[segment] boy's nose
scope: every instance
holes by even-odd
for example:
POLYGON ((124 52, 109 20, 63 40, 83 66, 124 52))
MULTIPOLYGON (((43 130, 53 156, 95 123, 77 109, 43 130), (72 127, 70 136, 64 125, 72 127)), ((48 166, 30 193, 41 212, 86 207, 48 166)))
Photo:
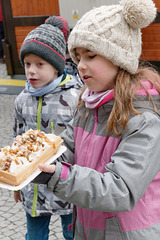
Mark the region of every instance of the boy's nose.
POLYGON ((34 74, 36 71, 36 69, 34 65, 30 65, 29 70, 30 74, 34 74))

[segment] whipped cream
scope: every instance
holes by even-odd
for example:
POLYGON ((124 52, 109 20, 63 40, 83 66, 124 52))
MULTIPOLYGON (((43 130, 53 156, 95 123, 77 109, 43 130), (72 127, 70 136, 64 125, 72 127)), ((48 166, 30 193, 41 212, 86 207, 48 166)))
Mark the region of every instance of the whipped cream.
POLYGON ((20 136, 17 137, 11 146, 7 146, 3 148, 0 149, 0 169, 11 172, 12 173, 16 173, 18 169, 28 165, 36 158, 47 148, 55 142, 56 136, 53 134, 45 134, 45 133, 38 130, 33 130, 31 129, 24 133, 20 136))

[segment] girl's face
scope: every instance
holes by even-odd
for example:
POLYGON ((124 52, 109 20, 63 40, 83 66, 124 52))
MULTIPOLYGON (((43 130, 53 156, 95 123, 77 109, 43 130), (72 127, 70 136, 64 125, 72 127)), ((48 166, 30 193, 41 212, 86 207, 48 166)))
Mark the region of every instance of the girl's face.
POLYGON ((24 58, 25 73, 26 75, 27 80, 28 80, 33 88, 37 89, 46 85, 47 85, 53 81, 58 77, 58 73, 57 69, 52 66, 51 64, 44 60, 40 57, 34 54, 26 54, 24 58))
POLYGON ((118 66, 112 65, 114 64, 110 61, 99 55, 98 55, 91 51, 87 49, 83 48, 76 48, 76 56, 79 62, 78 63, 78 68, 81 78, 85 83, 90 91, 95 91, 97 92, 109 90, 113 88, 118 71, 118 66))

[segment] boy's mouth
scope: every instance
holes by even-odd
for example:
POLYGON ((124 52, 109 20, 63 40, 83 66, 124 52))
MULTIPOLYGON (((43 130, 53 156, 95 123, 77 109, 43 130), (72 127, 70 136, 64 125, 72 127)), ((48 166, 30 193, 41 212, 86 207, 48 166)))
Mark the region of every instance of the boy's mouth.
POLYGON ((32 83, 36 81, 38 81, 38 79, 32 78, 31 79, 30 77, 29 82, 32 83))

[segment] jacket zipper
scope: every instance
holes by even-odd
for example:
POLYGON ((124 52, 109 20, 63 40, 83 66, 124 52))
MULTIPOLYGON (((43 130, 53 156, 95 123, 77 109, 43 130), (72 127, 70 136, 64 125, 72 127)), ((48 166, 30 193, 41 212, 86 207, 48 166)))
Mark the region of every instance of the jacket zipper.
POLYGON ((85 164, 86 163, 88 158, 88 154, 90 153, 90 149, 92 145, 92 141, 95 135, 96 130, 98 121, 97 111, 97 107, 95 110, 94 122, 94 126, 91 138, 88 148, 84 163, 85 164))
MULTIPOLYGON (((32 211, 32 215, 30 216, 35 217, 36 217, 36 209, 38 194, 38 184, 34 184, 34 193, 33 198, 32 211)), ((37 112, 37 130, 40 130, 41 122, 41 115, 42 107, 43 97, 39 97, 39 100, 37 112)))
MULTIPOLYGON (((92 141, 95 135, 95 134, 97 127, 98 121, 98 117, 97 113, 98 111, 96 107, 95 111, 94 122, 94 126, 91 139, 89 145, 85 160, 84 162, 86 162, 88 158, 88 155, 90 151, 90 149, 92 145, 92 141)), ((82 215, 83 210, 81 210, 83 225, 84 232, 85 238, 87 240, 88 240, 85 226, 84 222, 83 213, 82 215)))

